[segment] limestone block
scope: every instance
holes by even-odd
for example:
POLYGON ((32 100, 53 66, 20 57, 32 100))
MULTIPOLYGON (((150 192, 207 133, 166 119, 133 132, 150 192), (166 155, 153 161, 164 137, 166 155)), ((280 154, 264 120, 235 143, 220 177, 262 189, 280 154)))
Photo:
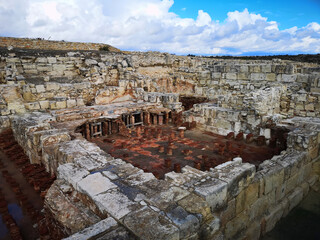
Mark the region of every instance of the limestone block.
POLYGON ((51 185, 45 197, 45 205, 47 209, 49 209, 55 220, 60 224, 68 228, 71 233, 75 233, 87 227, 92 225, 98 221, 98 218, 93 213, 87 214, 81 211, 81 209, 73 204, 71 202, 66 196, 59 188, 56 183, 58 182, 56 180, 55 183, 51 185))
POLYGON ((226 79, 231 80, 237 80, 237 74, 235 73, 226 73, 226 79))
POLYGON ((244 211, 226 224, 225 231, 225 238, 228 239, 235 239, 234 237, 238 234, 245 230, 249 223, 248 218, 248 214, 244 211))
POLYGON ((47 91, 58 91, 60 89, 60 85, 58 83, 54 82, 48 82, 45 84, 47 91))
POLYGON ((53 69, 51 65, 50 65, 44 64, 46 65, 37 65, 37 70, 40 72, 48 72, 53 70, 51 69, 53 69))
POLYGON ((34 102, 30 103, 25 103, 25 108, 28 110, 39 110, 40 108, 40 106, 38 102, 34 102))
POLYGON ((267 194, 273 190, 284 182, 284 170, 282 166, 275 162, 268 160, 267 160, 260 164, 259 168, 261 169, 260 173, 262 174, 264 181, 264 193, 267 194))
POLYGON ((303 197, 303 190, 299 187, 298 187, 288 196, 289 204, 289 211, 290 211, 302 201, 303 197))
POLYGON ((311 104, 306 104, 305 106, 305 110, 310 111, 314 111, 314 104, 310 103, 311 104))
POLYGON ((218 233, 219 230, 221 225, 220 220, 219 218, 215 217, 208 221, 201 226, 200 233, 200 238, 198 239, 204 239, 208 240, 212 239, 219 240, 223 240, 224 238, 224 236, 223 235, 218 233))
POLYGON ((251 73, 251 76, 250 77, 252 81, 262 81, 266 79, 266 74, 262 73, 251 73))
POLYGON ((45 92, 45 88, 44 85, 36 85, 36 89, 37 93, 40 93, 45 92))
POLYGON ((85 62, 86 65, 89 66, 93 65, 97 65, 98 63, 96 60, 92 59, 86 59, 85 62))
POLYGON ((109 180, 109 179, 98 172, 98 173, 91 174, 80 180, 77 184, 77 189, 81 192, 86 194, 92 198, 97 195, 107 191, 114 188, 117 188, 117 186, 109 180))
POLYGON ((281 218, 283 214, 284 210, 282 204, 279 204, 270 210, 269 214, 265 217, 266 225, 265 231, 268 232, 272 230, 276 224, 281 218))
POLYGON ((281 81, 284 82, 295 82, 297 78, 297 75, 295 74, 290 75, 288 74, 282 74, 281 81))
POLYGON ((248 228, 245 235, 246 236, 245 239, 255 240, 259 240, 260 238, 261 228, 260 223, 259 221, 255 221, 251 223, 248 228))
POLYGON ((253 178, 255 174, 255 166, 251 164, 247 163, 241 164, 235 164, 231 162, 233 164, 217 166, 212 173, 212 176, 227 183, 227 188, 228 186, 227 192, 228 200, 235 197, 239 192, 243 190, 243 188, 249 185, 253 178))
POLYGON ((93 199, 95 203, 103 214, 109 214, 117 220, 121 219, 128 214, 138 209, 139 205, 129 200, 127 196, 121 193, 116 189, 113 189, 109 191, 108 192, 99 194, 94 196, 93 199))
POLYGON ((56 72, 58 76, 60 74, 66 70, 66 66, 62 64, 54 64, 53 67, 53 72, 56 72))
POLYGON ((69 61, 70 58, 68 57, 63 57, 59 56, 58 58, 57 56, 57 60, 61 62, 65 62, 69 61))
POLYGON ((67 107, 67 102, 65 101, 57 101, 55 105, 55 108, 58 109, 63 109, 67 107))
POLYGON ((197 232, 200 226, 199 220, 193 215, 186 212, 182 207, 178 206, 173 206, 169 211, 168 209, 166 214, 171 221, 179 228, 180 232, 179 237, 183 239, 188 237, 192 235, 197 232))
POLYGON ((146 173, 142 171, 140 173, 140 171, 135 174, 133 174, 129 176, 124 180, 129 183, 130 186, 134 186, 138 185, 143 184, 148 181, 156 179, 154 175, 151 173, 146 173))
POLYGON ((124 225, 134 233, 139 239, 162 240, 179 240, 179 229, 175 226, 164 216, 154 211, 147 207, 145 207, 137 211, 131 213, 126 216, 124 220, 124 225))
POLYGON ((77 83, 73 84, 74 88, 80 90, 89 89, 91 86, 90 82, 80 82, 82 83, 77 83))
POLYGON ((39 57, 37 58, 36 58, 35 62, 38 63, 47 63, 47 58, 43 57, 39 57))
POLYGON ((212 72, 212 78, 215 79, 220 79, 221 77, 221 72, 212 72))
POLYGON ((261 65, 261 72, 264 73, 271 73, 271 64, 265 64, 261 65))
POLYGON ((84 100, 83 98, 77 98, 76 101, 77 102, 77 106, 84 106, 85 105, 84 100))
MULTIPOLYGON (((78 165, 86 170, 91 172, 91 171, 103 168, 103 167, 105 164, 99 161, 97 161, 87 156, 82 156, 74 158, 74 163, 75 161, 78 165)), ((105 174, 103 174, 103 175, 109 177, 105 174)))
POLYGON ((269 81, 275 81, 276 79, 276 75, 273 73, 267 73, 266 76, 266 80, 269 81))
MULTIPOLYGON (((48 130, 42 131, 39 141, 41 146, 46 146, 59 143, 62 142, 66 142, 71 140, 71 138, 67 131, 66 131, 62 129, 55 129, 51 130, 48 130)), ((39 133, 38 131, 37 133, 39 133)))
POLYGON ((159 193, 157 193, 152 196, 148 199, 146 199, 146 201, 162 210, 165 210, 176 202, 184 198, 190 194, 190 192, 179 187, 173 186, 169 188, 165 188, 159 193))
POLYGON ((251 221, 260 219, 269 209, 269 208, 275 204, 275 189, 268 194, 262 196, 257 199, 251 206, 246 206, 248 207, 246 211, 242 211, 245 212, 247 211, 248 216, 249 214, 249 220, 251 221))
POLYGON ((249 65, 249 72, 254 73, 260 73, 261 71, 260 65, 249 65))
POLYGON ((49 101, 47 100, 43 100, 45 101, 39 101, 40 107, 42 109, 49 109, 49 101))
POLYGON ((213 218, 208 203, 198 196, 194 194, 191 194, 187 196, 179 201, 178 204, 184 208, 187 211, 194 214, 201 214, 203 221, 204 222, 212 218, 213 218))
POLYGON ((67 102, 67 108, 73 108, 77 106, 77 103, 75 99, 68 99, 67 102))
MULTIPOLYGON (((236 216, 236 199, 234 198, 227 203, 227 207, 221 211, 220 215, 221 223, 222 226, 225 226, 227 222, 228 222, 236 216)), ((239 211, 240 212, 243 210, 239 211)), ((244 209, 243 207, 242 209, 244 209)))
POLYGON ((165 174, 165 180, 168 181, 175 183, 173 184, 181 185, 189 181, 190 181, 190 177, 184 174, 181 174, 173 172, 170 172, 165 174))
POLYGON ((115 229, 118 225, 118 223, 111 217, 107 217, 109 218, 104 219, 97 223, 87 228, 86 228, 79 232, 75 234, 64 239, 65 240, 86 240, 100 235, 103 233, 109 232, 115 229))
POLYGON ((240 72, 247 73, 249 69, 248 65, 240 65, 240 72))
POLYGON ((227 183, 222 181, 218 179, 213 179, 210 181, 208 181, 199 185, 195 187, 195 191, 194 192, 198 195, 204 198, 213 211, 225 205, 227 200, 227 183))
POLYGON ((47 60, 49 64, 52 64, 57 62, 57 59, 54 57, 47 57, 47 60))
POLYGON ((309 190, 309 184, 306 182, 305 182, 300 185, 300 186, 303 192, 303 197, 304 197, 308 194, 309 190))
POLYGON ((242 80, 248 80, 249 78, 249 74, 246 72, 242 72, 244 73, 238 73, 237 75, 237 79, 242 80))
POLYGON ((69 77, 74 77, 78 75, 79 74, 75 71, 65 71, 63 72, 64 76, 69 77))
POLYGON ((82 179, 90 174, 89 172, 83 169, 78 167, 74 164, 70 163, 65 163, 67 164, 60 165, 57 170, 58 174, 57 175, 59 179, 63 179, 69 183, 75 188, 77 187, 78 181, 79 183, 82 179))

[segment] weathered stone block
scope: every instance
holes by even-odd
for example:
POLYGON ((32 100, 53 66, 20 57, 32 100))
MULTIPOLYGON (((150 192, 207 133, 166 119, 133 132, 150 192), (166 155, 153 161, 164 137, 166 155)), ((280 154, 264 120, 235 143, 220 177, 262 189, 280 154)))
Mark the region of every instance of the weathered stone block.
MULTIPOLYGON (((94 196, 93 199, 95 203, 103 214, 109 214, 118 220, 122 219, 125 216, 131 212, 141 207, 136 203, 129 200, 127 196, 121 193, 115 188, 107 192, 99 194, 94 196)), ((105 187, 110 189, 113 188, 114 183, 113 185, 109 185, 109 187, 105 187)))
POLYGON ((213 179, 209 181, 199 185, 200 186, 195 187, 195 193, 204 198, 213 211, 225 205, 227 200, 227 183, 217 179, 213 179))
POLYGON ((229 200, 234 197, 245 187, 249 185, 253 178, 255 174, 255 166, 251 164, 247 163, 241 164, 237 164, 233 162, 229 162, 235 164, 227 164, 223 165, 223 164, 216 167, 212 173, 212 177, 218 178, 228 184, 228 198, 229 200))
POLYGON ((289 204, 289 211, 290 211, 302 201, 303 197, 303 192, 301 188, 299 187, 298 187, 288 196, 289 204))
POLYGON ((186 238, 192 235, 197 232, 198 232, 200 225, 199 221, 195 216, 188 213, 181 207, 179 206, 175 206, 170 209, 170 211, 168 208, 167 214, 168 218, 179 228, 180 232, 179 237, 182 238, 186 238))
POLYGON ((219 240, 223 240, 224 238, 224 236, 223 235, 218 233, 219 230, 221 225, 220 222, 219 218, 215 217, 214 218, 209 221, 208 221, 201 226, 200 233, 200 237, 199 239, 209 240, 212 239, 219 240))
POLYGON ((141 239, 160 240, 179 240, 179 229, 175 226, 164 216, 154 211, 147 207, 145 207, 137 211, 131 213, 125 217, 124 221, 124 225, 132 231, 137 237, 141 239))
POLYGON ((58 178, 63 179, 67 182, 71 184, 74 188, 77 188, 77 185, 82 179, 90 174, 89 172, 81 168, 80 168, 74 164, 70 163, 65 163, 67 164, 60 165, 57 170, 58 174, 58 178))
POLYGON ((114 188, 118 187, 113 183, 106 177, 104 177, 101 173, 97 173, 91 174, 80 180, 77 184, 77 189, 81 192, 86 194, 92 198, 96 195, 100 194, 114 188))
POLYGON ((196 215, 201 214, 201 219, 202 217, 203 221, 206 221, 212 218, 213 217, 210 210, 208 203, 198 196, 194 194, 191 194, 189 195, 178 202, 179 205, 181 206, 187 211, 196 215))
POLYGON ((262 81, 266 79, 266 75, 263 73, 251 73, 251 78, 250 76, 251 80, 256 81, 262 81))

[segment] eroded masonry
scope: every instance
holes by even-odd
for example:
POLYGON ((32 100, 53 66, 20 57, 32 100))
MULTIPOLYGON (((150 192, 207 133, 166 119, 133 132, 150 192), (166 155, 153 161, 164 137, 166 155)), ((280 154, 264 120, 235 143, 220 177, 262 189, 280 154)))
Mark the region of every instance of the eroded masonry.
MULTIPOLYGON (((181 56, 155 52, 109 52, 93 50, 38 50, 11 48, 1 48, 0 75, 0 115, 1 129, 0 146, 8 163, 0 163, 0 177, 7 180, 23 211, 39 225, 33 234, 44 239, 165 239, 258 239, 271 229, 299 203, 319 179, 320 169, 319 153, 320 137, 320 66, 314 64, 279 60, 266 61, 228 60, 201 57, 181 56), (12 180, 10 162, 22 173, 33 187, 37 200, 31 200, 23 187, 19 188, 20 179, 12 180)), ((1 216, 12 238, 19 239, 24 232, 10 215, 7 205, 10 201, 5 193, 0 199, 1 216)), ((52 49, 51 43, 56 46, 59 42, 44 41, 42 46, 52 49)))

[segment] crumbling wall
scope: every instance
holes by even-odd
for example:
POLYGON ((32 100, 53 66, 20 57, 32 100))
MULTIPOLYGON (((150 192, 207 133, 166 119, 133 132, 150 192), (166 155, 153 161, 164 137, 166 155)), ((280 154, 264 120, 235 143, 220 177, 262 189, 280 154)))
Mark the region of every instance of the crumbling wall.
POLYGON ((15 50, 17 51, 1 51, 0 76, 2 91, 0 97, 0 112, 1 116, 7 116, 27 110, 27 111, 70 108, 78 106, 98 104, 105 104, 130 100, 138 101, 143 98, 143 92, 179 93, 188 96, 193 95, 207 98, 218 107, 242 111, 255 111, 261 116, 268 116, 279 113, 285 117, 302 116, 319 117, 320 111, 320 75, 318 65, 277 60, 271 61, 217 60, 212 58, 177 56, 164 53, 153 52, 141 53, 137 52, 125 53, 89 52, 61 52, 52 53, 44 51, 32 52, 15 50))

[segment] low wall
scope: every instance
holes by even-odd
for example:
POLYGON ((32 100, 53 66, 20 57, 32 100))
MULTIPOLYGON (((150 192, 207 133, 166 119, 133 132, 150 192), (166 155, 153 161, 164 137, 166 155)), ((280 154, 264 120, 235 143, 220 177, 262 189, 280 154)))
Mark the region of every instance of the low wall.
POLYGON ((0 37, 0 47, 11 48, 9 47, 16 48, 35 49, 58 50, 69 50, 73 51, 82 50, 100 50, 100 48, 104 48, 109 50, 108 51, 116 52, 120 52, 121 51, 107 44, 97 43, 72 42, 60 41, 56 41, 40 39, 21 38, 5 37, 0 37))
MULTIPOLYGON (((55 129, 55 121, 58 117, 59 111, 48 114, 35 113, 14 117, 12 124, 14 134, 20 144, 28 153, 31 145, 34 153, 40 153, 38 160, 43 163, 55 163, 58 178, 47 193, 46 200, 46 208, 57 222, 64 227, 62 234, 66 236, 75 233, 68 239, 85 239, 102 237, 109 238, 115 234, 119 234, 127 239, 134 237, 142 239, 256 239, 272 229, 277 221, 288 214, 303 198, 308 192, 310 187, 318 181, 320 168, 319 154, 320 136, 320 123, 311 119, 294 119, 290 122, 295 130, 289 133, 287 150, 269 160, 264 161, 257 169, 254 165, 236 159, 204 172, 187 166, 182 169, 182 173, 169 172, 165 176, 165 180, 158 180, 151 173, 147 173, 119 159, 115 159, 102 151, 95 145, 83 139, 72 139, 64 129, 55 129)), ((92 108, 91 117, 102 116, 92 108)))

